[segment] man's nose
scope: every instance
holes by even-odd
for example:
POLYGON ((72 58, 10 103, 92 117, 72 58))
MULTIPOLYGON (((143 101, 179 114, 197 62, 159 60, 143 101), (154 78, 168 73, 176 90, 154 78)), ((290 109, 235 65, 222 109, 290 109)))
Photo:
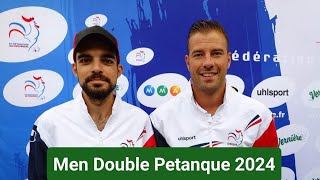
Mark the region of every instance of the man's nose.
POLYGON ((203 63, 203 67, 208 68, 212 68, 214 65, 214 61, 213 57, 209 56, 211 55, 206 55, 203 63))
POLYGON ((93 63, 92 68, 92 72, 96 72, 97 73, 102 72, 102 68, 101 63, 96 61, 96 62, 93 63))

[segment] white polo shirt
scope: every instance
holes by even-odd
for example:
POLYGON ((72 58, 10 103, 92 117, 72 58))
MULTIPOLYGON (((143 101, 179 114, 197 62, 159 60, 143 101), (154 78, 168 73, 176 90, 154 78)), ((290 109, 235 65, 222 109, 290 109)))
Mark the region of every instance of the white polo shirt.
POLYGON ((254 146, 275 147, 278 145, 275 125, 273 119, 272 112, 266 106, 259 102, 242 94, 237 92, 227 83, 223 104, 218 108, 213 116, 197 104, 194 98, 190 84, 185 92, 180 94, 176 97, 163 104, 154 111, 150 116, 154 129, 158 146, 185 147, 212 147, 216 146, 225 147, 250 147, 254 146))
POLYGON ((141 109, 122 101, 120 97, 116 96, 112 109, 112 114, 109 118, 103 130, 99 131, 88 112, 87 108, 81 94, 77 98, 52 108, 43 113, 37 120, 33 128, 29 143, 29 164, 28 175, 29 179, 46 179, 46 159, 47 149, 51 147, 155 147, 155 142, 151 122, 148 115, 141 109))
POLYGON ((68 102, 52 108, 41 115, 35 123, 38 132, 41 138, 48 147, 95 147, 99 146, 110 147, 121 147, 125 146, 132 147, 143 147, 153 134, 150 121, 148 115, 141 109, 135 106, 129 104, 123 101, 117 95, 112 108, 112 114, 106 124, 104 129, 101 131, 98 130, 94 122, 89 114, 86 106, 81 94, 77 98, 68 102))

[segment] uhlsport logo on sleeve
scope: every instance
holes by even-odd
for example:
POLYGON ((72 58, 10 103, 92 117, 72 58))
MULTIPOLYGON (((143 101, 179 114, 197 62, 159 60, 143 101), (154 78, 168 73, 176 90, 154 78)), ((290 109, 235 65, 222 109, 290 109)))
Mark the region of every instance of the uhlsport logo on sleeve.
POLYGON ((67 23, 65 19, 62 15, 55 11, 51 9, 42 7, 35 7, 22 7, 9 10, 1 13, 0 16, 1 21, 0 28, 2 30, 0 34, 1 43, 0 44, 0 54, 1 58, 0 61, 9 62, 22 62, 36 59, 45 55, 49 53, 59 46, 64 39, 66 35, 68 29, 67 23))
POLYGON ((171 73, 165 73, 167 74, 162 74, 152 77, 144 82, 138 89, 137 96, 138 100, 144 105, 148 107, 155 108, 177 95, 185 90, 187 85, 188 85, 188 80, 183 76, 179 74, 171 73))
POLYGON ((31 107, 41 105, 46 103, 50 101, 56 97, 61 91, 64 85, 64 82, 61 76, 57 73, 53 71, 47 70, 36 70, 32 71, 29 71, 16 76, 9 81, 5 86, 3 91, 3 95, 7 102, 15 106, 24 107, 31 107))

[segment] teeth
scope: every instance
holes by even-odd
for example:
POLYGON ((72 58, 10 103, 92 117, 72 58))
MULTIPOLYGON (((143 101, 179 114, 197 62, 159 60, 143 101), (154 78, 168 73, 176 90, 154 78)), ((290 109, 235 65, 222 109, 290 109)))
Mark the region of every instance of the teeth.
POLYGON ((206 77, 210 77, 214 75, 213 73, 203 73, 205 74, 201 74, 206 77))

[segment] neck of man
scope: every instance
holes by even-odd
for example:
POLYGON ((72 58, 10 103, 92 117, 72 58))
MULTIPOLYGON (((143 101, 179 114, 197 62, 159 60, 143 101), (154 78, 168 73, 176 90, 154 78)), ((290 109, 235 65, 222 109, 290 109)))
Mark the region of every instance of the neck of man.
POLYGON ((92 119, 96 125, 98 130, 101 131, 103 130, 112 113, 112 107, 114 103, 115 99, 115 95, 112 93, 109 94, 105 99, 101 100, 94 99, 89 97, 84 93, 83 92, 83 97, 89 113, 92 119))
POLYGON ((205 110, 212 115, 214 115, 216 111, 223 103, 226 88, 226 84, 224 83, 225 84, 214 91, 207 92, 195 90, 194 84, 193 86, 192 84, 193 94, 194 98, 197 103, 205 110))

